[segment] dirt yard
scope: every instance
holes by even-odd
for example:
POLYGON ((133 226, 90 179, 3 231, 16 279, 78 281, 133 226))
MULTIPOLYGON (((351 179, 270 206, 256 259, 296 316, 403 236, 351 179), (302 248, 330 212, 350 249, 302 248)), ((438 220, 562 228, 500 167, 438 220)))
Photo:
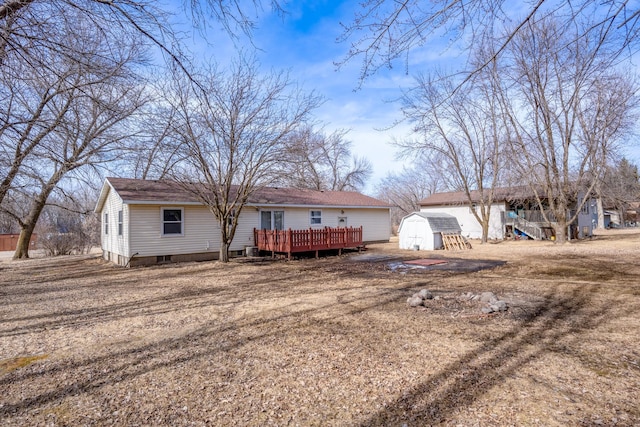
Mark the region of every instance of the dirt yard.
POLYGON ((457 426, 532 425, 551 426, 640 426, 640 229, 628 232, 616 230, 589 240, 564 245, 519 241, 479 245, 460 253, 399 251, 395 243, 370 246, 366 253, 289 261, 235 259, 226 266, 213 262, 126 269, 115 267, 94 256, 0 262, 0 425, 57 425, 368 426, 457 426), (486 314, 471 296, 490 291, 508 303, 508 311, 486 314), (430 290, 435 297, 416 309, 407 306, 407 298, 423 288, 430 290), (424 267, 400 262, 420 258, 443 259, 448 262, 424 267))

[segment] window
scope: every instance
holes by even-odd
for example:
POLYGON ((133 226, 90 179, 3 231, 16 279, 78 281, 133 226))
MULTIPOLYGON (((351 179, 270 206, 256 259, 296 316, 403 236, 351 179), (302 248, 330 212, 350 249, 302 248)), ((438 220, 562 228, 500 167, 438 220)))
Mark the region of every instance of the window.
POLYGON ((273 214, 273 229, 278 230, 283 230, 284 222, 284 211, 274 211, 273 214))
POLYGON ((261 229, 274 230, 283 230, 284 226, 284 211, 261 211, 261 229))
POLYGON ((322 221, 321 216, 322 212, 318 210, 311 210, 310 213, 310 224, 313 225, 321 225, 322 221))
POLYGON ((183 235, 183 208, 162 208, 162 235, 183 235))
POLYGON ((104 216, 104 234, 107 235, 109 230, 109 225, 108 227, 109 222, 109 218, 108 213, 105 213, 104 216))
POLYGON ((589 214, 589 205, 587 201, 585 201, 581 209, 581 213, 584 214, 589 214))
POLYGON ((120 210, 118 212, 118 235, 120 235, 120 237, 123 233, 123 212, 124 211, 120 210))

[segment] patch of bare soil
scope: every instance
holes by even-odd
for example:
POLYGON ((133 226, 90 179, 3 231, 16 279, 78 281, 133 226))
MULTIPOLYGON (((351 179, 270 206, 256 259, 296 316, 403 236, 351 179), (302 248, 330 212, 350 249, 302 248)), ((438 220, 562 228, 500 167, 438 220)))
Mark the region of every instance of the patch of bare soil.
POLYGON ((454 252, 418 252, 398 250, 397 243, 370 246, 364 254, 284 261, 236 259, 226 265, 213 262, 121 269, 94 257, 82 256, 0 263, 0 425, 296 425, 409 426, 542 425, 547 426, 640 425, 638 394, 640 387, 640 233, 615 230, 589 240, 562 245, 545 242, 522 241, 473 244, 473 250, 454 252), (468 296, 488 291, 509 302, 508 311, 487 314, 468 296), (429 289, 434 297, 417 309, 406 305, 407 297, 422 289, 429 289), (422 258, 441 259, 445 262, 418 268, 393 268, 400 262, 422 258))

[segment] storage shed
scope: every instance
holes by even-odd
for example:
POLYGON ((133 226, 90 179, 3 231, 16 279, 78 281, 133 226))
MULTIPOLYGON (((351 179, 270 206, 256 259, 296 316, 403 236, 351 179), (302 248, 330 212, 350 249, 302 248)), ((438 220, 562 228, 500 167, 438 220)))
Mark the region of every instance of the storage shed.
POLYGON ((454 216, 443 213, 421 212, 413 212, 402 219, 398 230, 399 238, 399 245, 401 249, 428 250, 443 249, 442 233, 460 233, 461 229, 457 220, 454 216))

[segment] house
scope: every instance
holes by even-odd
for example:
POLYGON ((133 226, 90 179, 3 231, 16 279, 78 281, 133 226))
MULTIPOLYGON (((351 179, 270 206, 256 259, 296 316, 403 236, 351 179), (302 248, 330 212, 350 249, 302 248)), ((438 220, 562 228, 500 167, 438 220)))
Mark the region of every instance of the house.
POLYGON ((461 230, 457 220, 454 216, 444 213, 420 212, 414 212, 402 218, 398 231, 400 249, 429 250, 442 249, 443 245, 442 233, 451 233, 460 234, 461 230))
MULTIPOLYGON (((554 235, 553 223, 546 222, 533 195, 527 186, 498 188, 494 189, 493 202, 490 207, 490 217, 488 235, 488 239, 502 239, 513 236, 535 239, 552 239, 554 235)), ((482 228, 472 212, 480 208, 481 194, 477 191, 471 191, 471 204, 465 192, 449 192, 435 193, 419 202, 420 212, 429 213, 443 213, 455 216, 460 226, 462 235, 469 238, 480 239, 482 235, 482 228)), ((590 199, 583 206, 576 221, 572 226, 571 238, 577 237, 582 238, 591 236, 597 222, 597 209, 595 200, 590 199)), ((549 218, 553 219, 553 214, 547 212, 549 218)))
MULTIPOLYGON (((190 193, 174 182, 117 178, 107 178, 103 185, 94 211, 101 216, 101 245, 104 259, 123 266, 185 261, 218 259, 220 244, 220 230, 212 213, 190 193)), ((281 230, 317 230, 329 227, 362 227, 362 243, 387 242, 390 238, 390 206, 383 202, 356 192, 319 191, 268 187, 256 191, 239 214, 237 231, 230 246, 230 255, 240 255, 256 245, 254 229, 281 230)))

